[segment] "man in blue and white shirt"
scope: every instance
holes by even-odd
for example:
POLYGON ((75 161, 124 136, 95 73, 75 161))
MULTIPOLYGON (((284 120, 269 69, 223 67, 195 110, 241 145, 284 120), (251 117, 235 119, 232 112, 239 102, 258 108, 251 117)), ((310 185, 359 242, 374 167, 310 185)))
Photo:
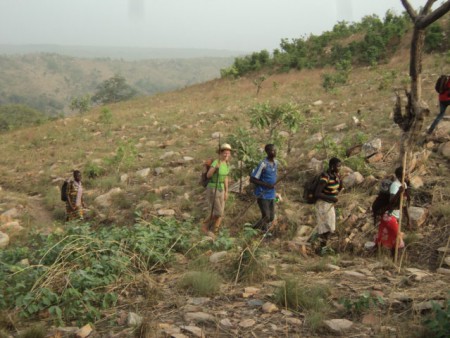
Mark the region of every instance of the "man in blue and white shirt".
POLYGON ((261 219, 253 226, 256 228, 261 229, 266 232, 270 231, 271 224, 275 218, 275 199, 279 196, 276 193, 275 186, 277 179, 278 162, 275 160, 276 154, 276 148, 274 144, 267 144, 264 149, 267 155, 267 157, 259 163, 257 167, 253 170, 250 176, 250 182, 256 185, 254 193, 257 198, 257 202, 261 212, 261 219))

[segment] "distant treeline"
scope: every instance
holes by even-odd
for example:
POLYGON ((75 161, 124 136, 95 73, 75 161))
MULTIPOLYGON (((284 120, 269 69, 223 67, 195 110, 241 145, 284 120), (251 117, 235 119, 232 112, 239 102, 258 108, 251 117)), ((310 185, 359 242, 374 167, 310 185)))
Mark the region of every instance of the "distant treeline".
MULTIPOLYGON (((271 55, 266 49, 243 57, 236 58, 232 66, 221 70, 221 77, 236 77, 265 69, 283 72, 293 69, 304 69, 321 68, 327 66, 338 66, 344 64, 349 64, 358 66, 371 65, 387 62, 400 46, 401 39, 412 26, 410 19, 406 13, 396 15, 388 10, 383 20, 375 15, 367 16, 357 23, 350 23, 343 21, 336 24, 331 31, 327 31, 320 35, 311 35, 291 40, 281 39, 280 48, 274 50, 271 55)), ((447 16, 431 25, 426 31, 425 48, 426 52, 444 52, 449 50, 450 22, 447 16)))
MULTIPOLYGON (((219 77, 221 68, 231 65, 233 61, 233 57, 215 58, 172 59, 158 59, 135 61, 127 61, 108 58, 84 59, 50 53, 38 53, 19 55, 0 55, 0 107, 14 106, 14 110, 7 111, 17 111, 17 107, 25 107, 42 112, 47 117, 62 116, 72 112, 71 105, 74 99, 95 95, 104 82, 116 76, 123 78, 136 94, 142 96, 179 89, 193 84, 200 83, 219 77)), ((7 124, 9 129, 19 124, 11 122, 12 116, 7 124)), ((5 129, 5 122, 1 129, 5 129)))

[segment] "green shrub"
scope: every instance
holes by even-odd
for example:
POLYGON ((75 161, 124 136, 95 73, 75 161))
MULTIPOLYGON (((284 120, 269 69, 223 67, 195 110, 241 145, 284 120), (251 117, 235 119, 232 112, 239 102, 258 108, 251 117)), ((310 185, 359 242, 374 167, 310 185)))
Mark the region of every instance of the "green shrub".
POLYGON ((330 293, 329 287, 325 285, 321 285, 307 286, 299 280, 289 279, 285 281, 285 285, 277 289, 274 295, 275 302, 280 305, 295 311, 311 311, 320 312, 327 311, 329 307, 326 299, 330 293))
POLYGON ((209 271, 193 271, 185 274, 182 278, 180 282, 180 287, 187 289, 191 293, 196 296, 211 296, 217 294, 220 288, 220 283, 221 283, 219 275, 217 273, 209 271))
POLYGON ((120 286, 136 282, 136 275, 149 273, 163 265, 169 264, 172 258, 172 253, 178 251, 185 252, 191 245, 193 238, 193 226, 189 223, 180 223, 175 220, 167 220, 153 219, 151 223, 141 220, 132 227, 112 227, 92 229, 88 224, 70 224, 66 233, 32 237, 30 249, 20 248, 8 248, 0 252, 0 310, 6 311, 17 310, 24 318, 34 318, 41 312, 47 310, 55 322, 60 325, 74 321, 80 324, 97 321, 102 315, 102 311, 110 310, 117 302, 118 296, 113 290, 120 286), (24 258, 29 258, 31 266, 25 269, 17 263, 24 258), (61 288, 61 280, 59 276, 62 270, 67 287, 61 288), (28 250, 33 250, 33 255, 30 254, 28 250))
POLYGON ((438 338, 444 338, 450 336, 450 299, 447 299, 446 305, 443 310, 440 305, 436 303, 433 303, 432 308, 432 314, 428 318, 423 321, 427 329, 432 335, 433 337, 438 338))
POLYGON ((355 316, 359 316, 363 313, 371 308, 371 307, 383 305, 385 303, 381 297, 372 297, 369 293, 364 293, 355 299, 345 298, 341 299, 340 302, 345 308, 348 314, 355 316))
POLYGON ((40 325, 36 326, 34 326, 30 328, 27 329, 23 332, 18 335, 18 338, 45 338, 46 336, 46 331, 44 327, 40 325))

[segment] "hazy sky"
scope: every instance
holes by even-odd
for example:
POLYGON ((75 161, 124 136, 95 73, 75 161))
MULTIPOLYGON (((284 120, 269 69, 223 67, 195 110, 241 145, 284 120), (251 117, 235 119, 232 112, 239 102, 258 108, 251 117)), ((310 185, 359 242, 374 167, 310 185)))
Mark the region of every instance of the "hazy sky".
MULTIPOLYGON (((357 21, 365 15, 376 14, 383 17, 388 9, 393 9, 397 14, 404 10, 400 0, 0 0, 0 44, 42 44, 141 47, 221 49, 249 51, 258 51, 265 48, 271 51, 279 46, 281 38, 297 38, 310 33, 317 34, 330 29, 339 21, 357 21)), ((425 4, 426 0, 409 0, 416 10, 420 5, 425 4)))

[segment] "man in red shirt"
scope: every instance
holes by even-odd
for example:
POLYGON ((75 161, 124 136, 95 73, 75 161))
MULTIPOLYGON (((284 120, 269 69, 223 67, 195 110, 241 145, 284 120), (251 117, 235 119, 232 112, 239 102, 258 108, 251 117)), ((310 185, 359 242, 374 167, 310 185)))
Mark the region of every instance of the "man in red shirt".
POLYGON ((447 106, 450 105, 450 77, 448 77, 445 86, 445 90, 441 93, 439 94, 440 112, 435 119, 429 128, 427 132, 428 135, 432 134, 432 133, 436 127, 442 119, 444 117, 447 106))

